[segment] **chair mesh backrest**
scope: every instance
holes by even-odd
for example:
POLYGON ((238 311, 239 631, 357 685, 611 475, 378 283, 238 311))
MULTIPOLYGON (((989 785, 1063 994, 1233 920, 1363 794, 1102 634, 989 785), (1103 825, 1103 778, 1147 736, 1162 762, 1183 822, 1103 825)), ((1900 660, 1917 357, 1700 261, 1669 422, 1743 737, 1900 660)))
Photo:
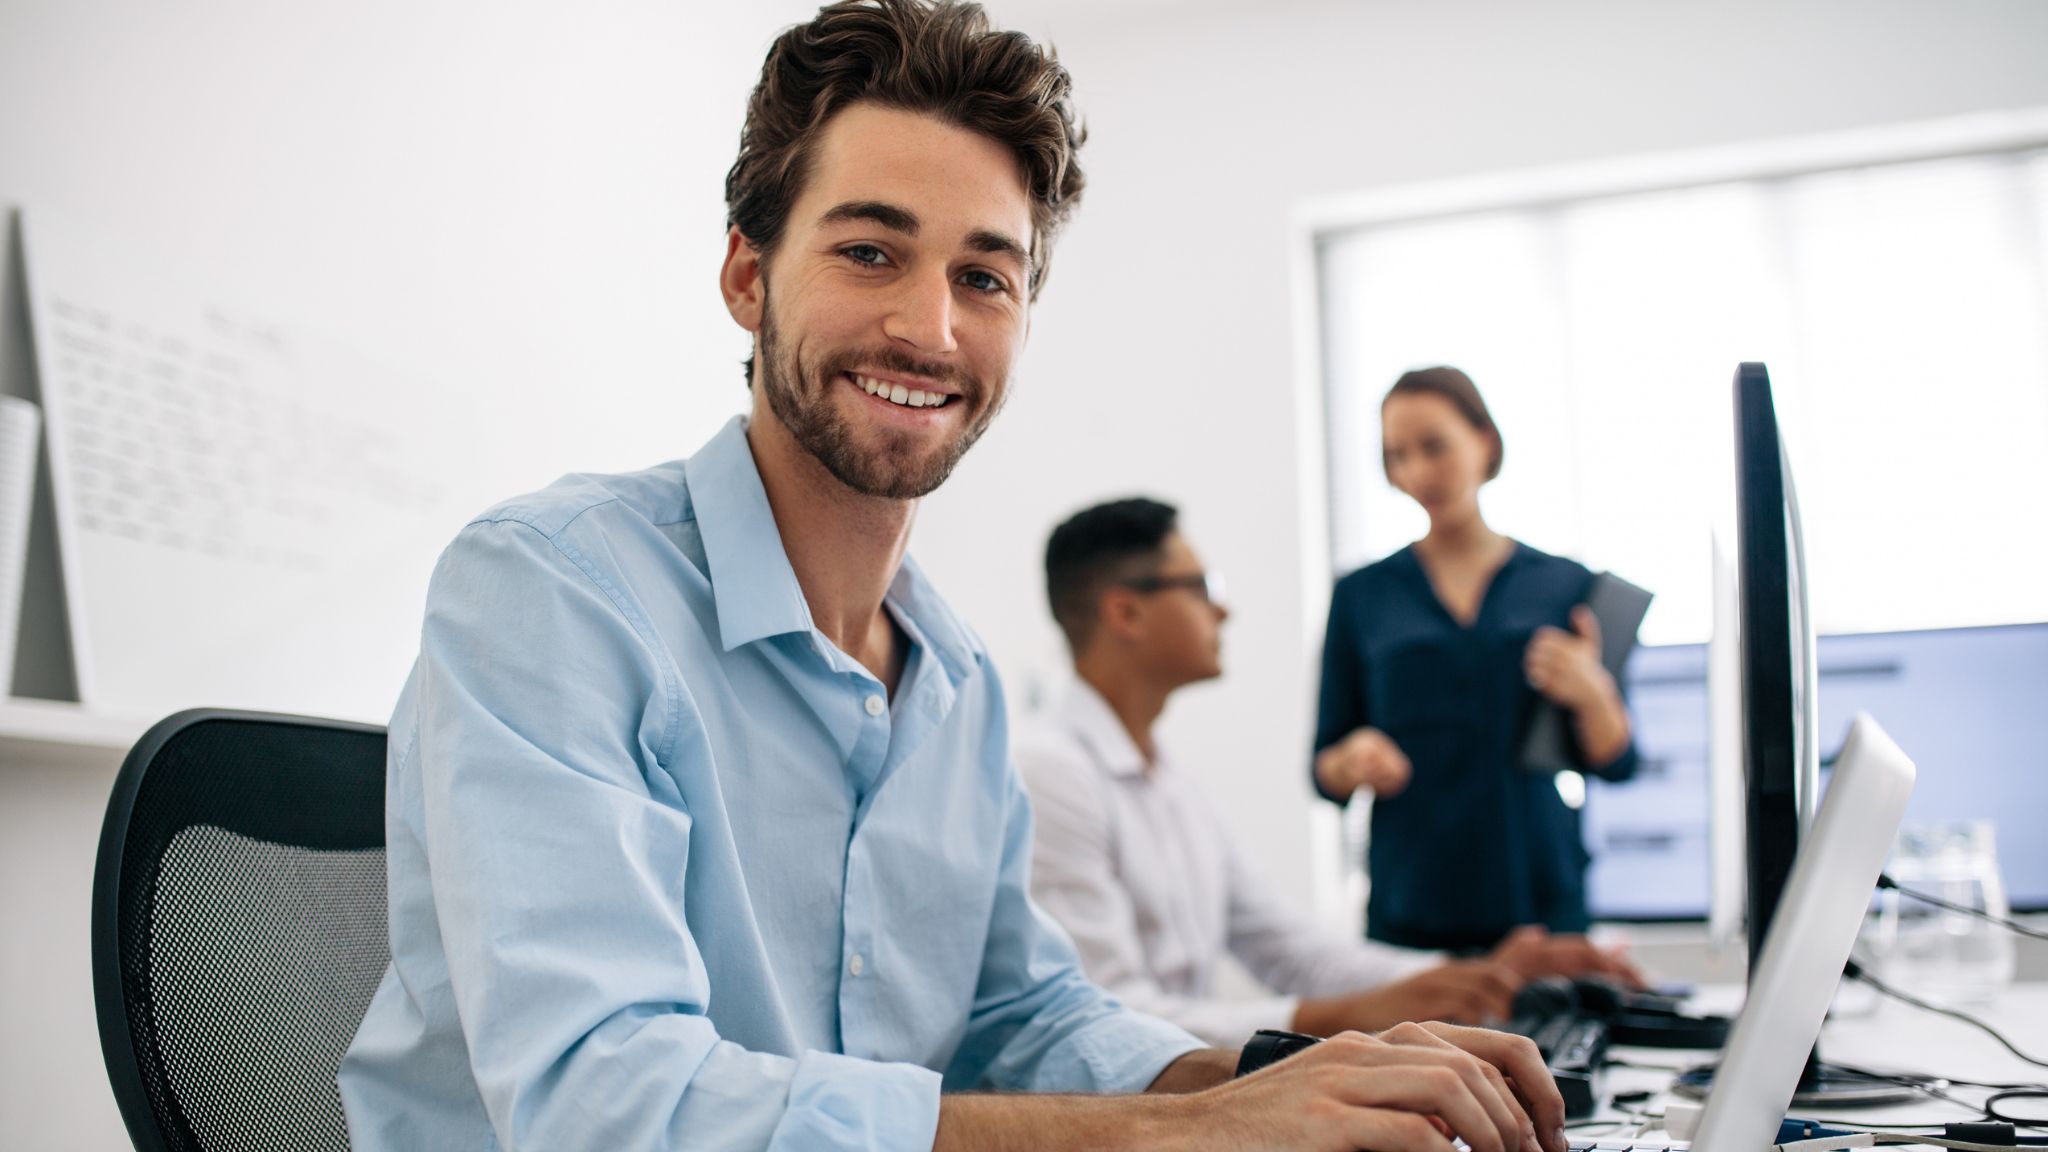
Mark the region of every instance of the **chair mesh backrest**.
POLYGON ((284 718, 214 718, 194 722, 171 735, 142 770, 120 853, 116 937, 123 1009, 137 1072, 164 1147, 177 1150, 348 1149, 348 1139, 335 1080, 337 1069, 389 961, 383 833, 384 734, 374 729, 284 718))

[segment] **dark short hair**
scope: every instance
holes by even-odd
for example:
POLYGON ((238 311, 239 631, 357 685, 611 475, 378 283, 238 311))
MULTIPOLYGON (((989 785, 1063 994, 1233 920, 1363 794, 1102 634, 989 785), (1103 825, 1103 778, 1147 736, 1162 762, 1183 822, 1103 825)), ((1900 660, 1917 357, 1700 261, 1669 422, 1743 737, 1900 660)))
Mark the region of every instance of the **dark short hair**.
POLYGON ((728 221, 761 253, 773 252, 807 177, 812 150, 826 122, 850 104, 864 101, 934 116, 1008 147, 1025 173, 1032 214, 1030 297, 1035 300, 1049 261, 1051 242, 1077 203, 1085 182, 1076 153, 1086 137, 1072 106, 1070 76, 1050 49, 1042 49, 1022 33, 995 31, 979 4, 940 0, 848 0, 824 6, 810 22, 787 29, 772 45, 749 101, 738 155, 725 180, 728 221))
MULTIPOLYGON (((1504 440, 1476 386, 1466 373, 1454 367, 1439 366, 1405 372, 1395 383, 1382 401, 1382 408, 1398 395, 1432 395, 1445 399, 1477 430, 1491 439, 1493 447, 1487 475, 1489 481, 1500 474, 1504 456, 1504 440)), ((1383 448, 1383 470, 1390 475, 1390 468, 1383 448)))
POLYGON ((1114 582, 1147 574, 1159 559, 1165 540, 1176 530, 1178 512, 1173 506, 1146 498, 1136 497, 1102 503, 1074 514, 1052 531, 1045 553, 1047 593, 1052 614, 1076 652, 1090 637, 1101 595, 1114 582))

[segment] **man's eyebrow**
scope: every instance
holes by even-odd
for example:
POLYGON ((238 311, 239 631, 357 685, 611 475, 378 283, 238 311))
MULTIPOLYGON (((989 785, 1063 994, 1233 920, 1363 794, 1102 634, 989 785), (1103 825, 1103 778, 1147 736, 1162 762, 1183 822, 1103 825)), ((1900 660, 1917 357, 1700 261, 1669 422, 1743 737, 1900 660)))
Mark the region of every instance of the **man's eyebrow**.
POLYGON ((889 230, 912 236, 919 234, 921 223, 916 215, 908 210, 888 203, 872 201, 855 201, 842 203, 825 212, 818 220, 821 225, 858 221, 874 222, 889 230))
MULTIPOLYGON (((892 231, 913 237, 919 234, 922 223, 915 213, 896 205, 877 201, 848 201, 835 206, 824 213, 819 219, 820 226, 851 222, 872 222, 892 231)), ((986 229, 977 229, 967 236, 967 247, 976 252, 1010 257, 1029 274, 1034 271, 1033 261, 1027 247, 1004 233, 986 229)))
POLYGON ((1009 255, 1028 273, 1033 270, 1033 262, 1027 249, 1015 239, 1001 233, 987 230, 976 230, 967 237, 968 246, 975 251, 995 255, 1009 255))

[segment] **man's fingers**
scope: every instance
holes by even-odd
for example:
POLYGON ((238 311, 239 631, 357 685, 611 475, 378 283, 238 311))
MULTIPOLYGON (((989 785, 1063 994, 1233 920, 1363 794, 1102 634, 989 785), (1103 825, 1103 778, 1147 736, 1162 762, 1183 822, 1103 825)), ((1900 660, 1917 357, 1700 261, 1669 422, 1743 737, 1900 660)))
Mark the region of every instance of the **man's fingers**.
POLYGON ((1504 1003, 1511 1000, 1520 989, 1523 983, 1521 976, 1511 968, 1503 964, 1482 961, 1473 963, 1471 967, 1475 980, 1491 995, 1502 998, 1504 1003))
MULTIPOLYGON (((1521 1150, 1526 1140, 1533 1141, 1534 1127, 1529 1113, 1500 1074, 1485 1058, 1445 1039, 1445 1035, 1505 1036, 1488 1030, 1437 1024, 1404 1024, 1381 1034, 1396 1046, 1414 1051, 1417 1056, 1434 1055, 1464 1076, 1480 1099, 1510 1148, 1521 1150)), ((1530 1148, 1523 1152, 1544 1152, 1539 1148, 1530 1148)), ((1559 1120, 1562 1124, 1562 1105, 1560 1100, 1559 1120)))
POLYGON ((1646 987, 1647 981, 1643 973, 1628 957, 1623 947, 1607 948, 1594 947, 1597 958, 1598 970, 1638 989, 1646 987))
POLYGON ((1575 936, 1555 939, 1550 943, 1551 965, 1563 976, 1577 976, 1605 971, 1607 967, 1607 956, 1584 938, 1575 936))
POLYGON ((1643 974, 1621 951, 1601 948, 1582 936, 1557 939, 1553 946, 1556 951, 1553 964, 1562 975, 1572 976, 1594 974, 1612 977, 1632 987, 1641 988, 1645 983, 1643 974))
POLYGON ((1548 1152, 1566 1152, 1563 1137, 1565 1114, 1562 1098, 1534 1043, 1522 1037, 1480 1029, 1458 1029, 1445 1025, 1423 1026, 1506 1074, 1520 1108, 1528 1115, 1548 1152))
POLYGON ((1455 1069, 1447 1066, 1410 1065, 1382 1069, 1367 1077, 1347 1068, 1326 1069, 1327 1090, 1338 1099, 1357 1106, 1388 1107, 1442 1119, 1476 1152, 1519 1152, 1519 1133, 1503 1131, 1470 1083, 1455 1069))
POLYGON ((1354 1147, 1382 1152, 1454 1152, 1454 1146, 1427 1118, 1411 1112, 1377 1109, 1360 1109, 1348 1114, 1344 1138, 1354 1147))
POLYGON ((1512 1106, 1510 1112, 1519 1126, 1522 1152, 1546 1152, 1537 1135, 1535 1126, 1527 1111, 1502 1072, 1492 1064, 1476 1060, 1477 1065, 1494 1093, 1512 1106))
POLYGON ((1445 987, 1458 1009, 1453 1018, 1459 1023, 1483 1023, 1507 1018, 1518 985, 1506 972, 1495 965, 1486 963, 1466 963, 1444 974, 1452 979, 1445 987))

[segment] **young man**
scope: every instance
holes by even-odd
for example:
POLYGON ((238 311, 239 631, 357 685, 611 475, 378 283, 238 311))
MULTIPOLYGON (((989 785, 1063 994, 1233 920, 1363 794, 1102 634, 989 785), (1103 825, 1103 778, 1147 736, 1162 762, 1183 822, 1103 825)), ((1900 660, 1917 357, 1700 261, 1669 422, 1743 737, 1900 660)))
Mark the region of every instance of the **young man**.
POLYGON ((754 337, 751 408, 687 460, 620 477, 575 477, 492 510, 464 529, 441 560, 429 592, 420 656, 391 722, 387 820, 393 962, 340 1072, 351 1135, 357 1149, 1104 1148, 1130 1143, 1444 1152, 1449 1130, 1481 1152, 1563 1152, 1562 1105, 1530 1047, 1484 1033, 1419 1028, 1331 1041, 1255 1076, 1229 1081, 1236 1056, 1122 1007, 1083 979, 1069 945, 1028 903, 1029 812, 1007 756, 1003 698, 986 654, 903 553, 918 499, 937 486, 1002 406, 1056 229, 1082 188, 1065 71, 1022 36, 994 33, 974 6, 887 0, 830 6, 771 47, 726 187, 731 229, 720 281, 731 316, 754 337))
POLYGON ((1072 651, 1077 680, 1062 705, 1019 739, 1016 761, 1032 798, 1036 824, 1032 894, 1070 933, 1090 978, 1131 1006, 1174 1022, 1214 1044, 1239 1043, 1258 1028, 1283 1028, 1324 1036, 1347 1029, 1376 1030, 1407 1020, 1443 1019, 1479 1023, 1504 1018, 1514 991, 1530 976, 1598 973, 1635 981, 1633 968, 1579 938, 1523 929, 1484 960, 1455 961, 1322 931, 1296 914, 1266 886, 1222 819, 1152 734, 1155 722, 1174 690, 1221 675, 1220 632, 1228 612, 1168 505, 1143 498, 1108 503, 1079 512, 1053 531, 1045 558, 1049 600, 1072 651), (1252 999, 1220 997, 1211 988, 1216 967, 1227 950, 1276 995, 1252 999))

